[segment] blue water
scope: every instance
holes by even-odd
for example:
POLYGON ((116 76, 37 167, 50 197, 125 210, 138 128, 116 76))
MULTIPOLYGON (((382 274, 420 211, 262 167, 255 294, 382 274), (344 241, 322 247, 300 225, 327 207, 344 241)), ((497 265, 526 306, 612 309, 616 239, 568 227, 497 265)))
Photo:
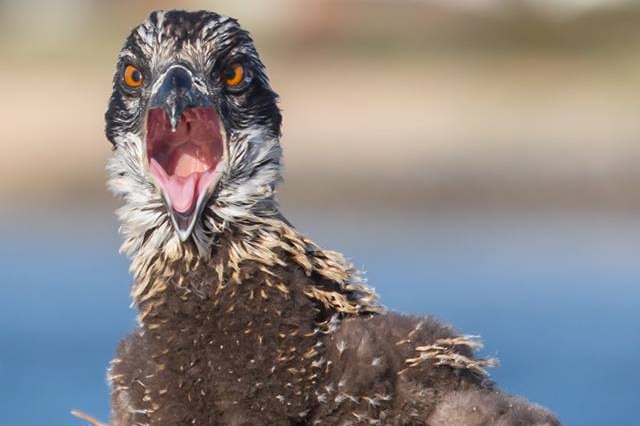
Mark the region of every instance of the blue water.
MULTIPOLYGON (((456 325, 462 332, 482 335, 485 342, 484 354, 500 357, 502 365, 492 371, 492 377, 505 389, 552 408, 567 425, 637 425, 631 409, 640 403, 640 369, 637 364, 640 347, 640 217, 606 215, 512 214, 407 214, 371 217, 302 213, 290 214, 296 225, 326 247, 342 250, 365 270, 388 308, 415 313, 431 313, 456 325)), ((83 425, 67 413, 77 407, 104 420, 108 419, 108 391, 104 373, 118 340, 134 326, 134 311, 129 308, 127 260, 116 252, 120 241, 111 215, 61 214, 47 218, 2 218, 0 249, 0 426, 83 425)))

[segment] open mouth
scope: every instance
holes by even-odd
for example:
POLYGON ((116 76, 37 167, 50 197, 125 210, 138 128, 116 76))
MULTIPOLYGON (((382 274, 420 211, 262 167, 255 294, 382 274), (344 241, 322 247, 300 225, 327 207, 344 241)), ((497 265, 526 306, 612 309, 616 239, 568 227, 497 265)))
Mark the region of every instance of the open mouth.
POLYGON ((163 108, 153 108, 148 111, 147 122, 146 150, 150 173, 162 190, 167 206, 171 208, 174 221, 179 228, 190 228, 183 230, 190 232, 194 221, 204 203, 204 199, 209 196, 218 180, 223 168, 223 161, 225 154, 225 136, 218 115, 214 108, 200 107, 192 107, 184 110, 176 127, 172 129, 168 115, 163 108))

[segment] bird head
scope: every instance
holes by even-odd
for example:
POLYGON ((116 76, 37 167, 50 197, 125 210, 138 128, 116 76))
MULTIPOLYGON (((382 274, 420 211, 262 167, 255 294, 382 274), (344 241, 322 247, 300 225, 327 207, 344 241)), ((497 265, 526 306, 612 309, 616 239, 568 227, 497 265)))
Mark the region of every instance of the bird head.
POLYGON ((131 31, 119 55, 106 117, 106 134, 115 149, 108 165, 109 188, 126 202, 119 212, 123 232, 134 247, 151 241, 155 247, 195 243, 201 248, 232 222, 246 220, 261 214, 276 214, 274 191, 280 179, 281 152, 279 142, 281 118, 276 95, 270 87, 264 68, 249 33, 241 28, 236 20, 210 12, 156 11, 131 31))

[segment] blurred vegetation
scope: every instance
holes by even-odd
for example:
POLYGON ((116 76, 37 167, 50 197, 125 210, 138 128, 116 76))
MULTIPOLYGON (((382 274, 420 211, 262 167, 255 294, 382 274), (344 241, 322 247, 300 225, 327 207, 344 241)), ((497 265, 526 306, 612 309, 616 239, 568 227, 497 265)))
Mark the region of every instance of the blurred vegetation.
POLYGON ((631 1, 622 3, 602 1, 602 6, 570 14, 555 14, 528 1, 505 0, 487 10, 466 9, 456 2, 353 0, 312 0, 301 6, 290 0, 273 0, 269 6, 255 6, 247 0, 232 1, 136 1, 59 0, 48 2, 41 0, 1 0, 0 5, 0 47, 13 55, 51 54, 53 58, 65 58, 97 51, 101 43, 110 44, 114 36, 125 34, 129 28, 142 20, 151 9, 179 7, 188 9, 209 8, 236 17, 255 34, 264 48, 291 52, 296 49, 307 51, 319 48, 344 51, 350 54, 410 53, 416 56, 428 52, 457 54, 466 53, 544 53, 568 55, 627 54, 630 48, 640 45, 640 3, 631 1))
POLYGON ((413 205, 525 205, 639 209, 640 197, 636 190, 640 179, 640 124, 636 118, 640 103, 640 4, 632 1, 602 1, 590 8, 567 7, 581 2, 505 0, 468 1, 384 0, 282 0, 173 1, 0 0, 0 88, 5 98, 0 114, 6 118, 4 143, 14 155, 0 157, 0 167, 22 185, 0 180, 0 193, 21 200, 62 199, 77 202, 108 199, 103 189, 103 163, 110 152, 102 134, 102 116, 110 89, 114 60, 126 33, 153 9, 178 7, 190 9, 207 8, 238 18, 252 33, 281 98, 285 116, 284 139, 287 169, 284 195, 310 207, 330 204, 413 205))

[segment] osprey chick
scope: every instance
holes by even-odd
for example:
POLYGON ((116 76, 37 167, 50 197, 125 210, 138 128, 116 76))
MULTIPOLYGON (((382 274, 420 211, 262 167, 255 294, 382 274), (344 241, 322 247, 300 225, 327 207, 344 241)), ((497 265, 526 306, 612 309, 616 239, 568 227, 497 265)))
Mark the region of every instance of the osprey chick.
POLYGON ((123 249, 132 259, 132 298, 139 311, 139 328, 122 342, 108 374, 112 392, 112 421, 114 426, 151 425, 465 425, 560 425, 547 411, 518 398, 501 393, 486 377, 485 369, 493 361, 473 358, 479 343, 430 318, 420 318, 385 312, 348 262, 339 253, 324 250, 296 231, 280 214, 274 195, 280 176, 281 151, 279 141, 281 118, 276 98, 249 34, 234 20, 211 12, 157 11, 130 33, 119 56, 106 118, 106 132, 115 149, 108 165, 110 189, 125 201, 118 213, 124 238, 123 249))

